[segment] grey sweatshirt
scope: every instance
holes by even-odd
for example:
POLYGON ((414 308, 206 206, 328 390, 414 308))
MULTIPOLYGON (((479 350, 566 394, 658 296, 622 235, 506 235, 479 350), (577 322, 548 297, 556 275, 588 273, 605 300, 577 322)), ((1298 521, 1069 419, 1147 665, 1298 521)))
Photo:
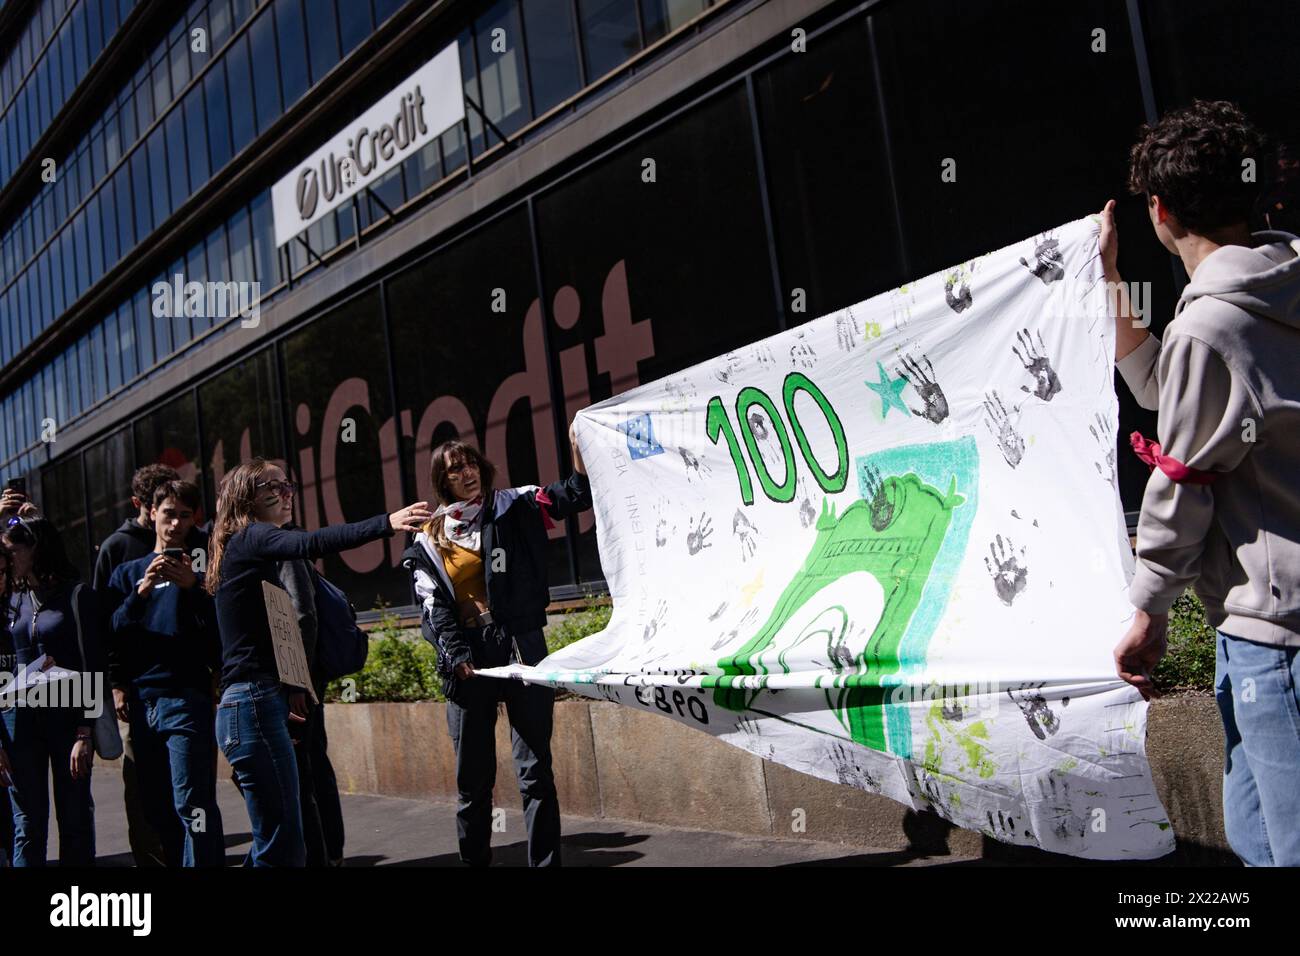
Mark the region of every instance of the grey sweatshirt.
POLYGON ((1174 481, 1159 468, 1153 469, 1144 494, 1137 536, 1137 568, 1128 593, 1135 607, 1151 613, 1164 613, 1188 585, 1193 585, 1205 604, 1210 624, 1232 636, 1276 646, 1300 646, 1300 238, 1283 232, 1258 232, 1253 247, 1224 245, 1198 264, 1162 341, 1153 336, 1116 364, 1140 405, 1158 410, 1158 438, 1162 453, 1197 471, 1216 474, 1212 484, 1174 481))

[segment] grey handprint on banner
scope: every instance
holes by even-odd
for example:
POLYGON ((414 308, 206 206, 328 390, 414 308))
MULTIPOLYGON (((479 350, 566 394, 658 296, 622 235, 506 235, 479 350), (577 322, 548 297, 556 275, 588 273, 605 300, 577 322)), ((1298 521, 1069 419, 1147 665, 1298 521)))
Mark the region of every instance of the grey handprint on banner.
POLYGON ((835 320, 837 340, 837 345, 840 350, 847 352, 855 348, 861 335, 858 325, 850 307, 842 314, 837 315, 835 320))
POLYGON ((706 513, 702 513, 699 519, 691 519, 686 541, 688 551, 691 556, 697 555, 702 550, 712 546, 712 542, 708 542, 707 538, 712 535, 711 520, 706 513))
POLYGON ((700 459, 695 453, 685 448, 678 448, 686 469, 686 475, 688 483, 698 480, 703 481, 711 472, 711 467, 700 459))
POLYGON ((993 582, 997 596, 1006 606, 1011 606, 1018 595, 1024 591, 1027 585, 1027 567, 1025 563, 1025 548, 1021 547, 1017 553, 1010 538, 1005 540, 999 533, 989 547, 991 558, 985 556, 984 560, 993 582))
MULTIPOLYGON (((1012 351, 1036 381, 1032 393, 1044 401, 1049 401, 1062 390, 1060 380, 1049 359, 1040 333, 1036 331, 1037 347, 1027 329, 1022 329, 1017 335, 1017 344, 1012 346, 1012 351)), ((1021 391, 1031 392, 1028 386, 1021 386, 1021 391)))
POLYGON ((733 519, 733 535, 737 538, 741 553, 742 561, 746 561, 755 554, 756 548, 757 529, 753 523, 749 520, 741 509, 737 509, 733 519))
POLYGON ((904 355, 901 360, 901 367, 895 369, 897 374, 906 379, 917 392, 924 404, 921 410, 909 407, 913 415, 924 418, 937 425, 942 422, 949 416, 949 406, 945 395, 941 387, 937 382, 932 364, 926 355, 921 354, 920 359, 909 355, 904 355))
POLYGON ((987 393, 983 403, 986 412, 985 423, 990 432, 995 438, 1003 457, 1012 468, 1016 467, 1022 460, 1026 448, 1024 438, 1016 429, 1020 409, 1013 407, 1016 421, 1012 421, 1012 414, 1008 412, 1001 398, 995 389, 987 393))
POLYGON ((1064 256, 1060 249, 1059 241, 1051 230, 1037 237, 1034 253, 1034 260, 1032 264, 1022 257, 1018 261, 1046 285, 1064 278, 1064 256))
POLYGON ((971 272, 967 267, 963 266, 954 269, 945 276, 945 300, 949 308, 959 314, 969 308, 973 303, 973 298, 971 290, 971 272))
POLYGON ((672 535, 676 533, 677 526, 672 519, 673 505, 667 497, 660 497, 655 508, 656 521, 655 526, 655 544, 658 549, 665 546, 672 535))
POLYGON ((1089 430, 1103 453, 1103 461, 1093 463, 1100 476, 1109 484, 1113 484, 1116 477, 1116 446, 1114 425, 1103 418, 1100 413, 1095 413, 1096 426, 1089 424, 1089 430))

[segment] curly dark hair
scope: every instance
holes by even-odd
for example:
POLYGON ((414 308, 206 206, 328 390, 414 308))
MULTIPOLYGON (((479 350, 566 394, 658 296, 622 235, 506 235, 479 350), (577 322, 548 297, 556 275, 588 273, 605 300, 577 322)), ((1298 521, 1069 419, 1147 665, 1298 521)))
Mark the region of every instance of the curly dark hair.
POLYGON ((1129 190, 1135 195, 1157 195, 1185 228, 1201 232, 1248 221, 1261 190, 1259 181, 1270 173, 1267 139, 1232 102, 1195 100, 1191 106, 1169 112, 1154 125, 1144 124, 1130 154, 1129 190), (1256 166, 1255 181, 1243 181, 1243 161, 1252 158, 1256 166))
POLYGON ((158 463, 143 466, 135 472, 132 479, 132 495, 147 505, 153 502, 154 493, 158 486, 167 481, 177 481, 180 477, 177 471, 173 468, 163 464, 158 463))

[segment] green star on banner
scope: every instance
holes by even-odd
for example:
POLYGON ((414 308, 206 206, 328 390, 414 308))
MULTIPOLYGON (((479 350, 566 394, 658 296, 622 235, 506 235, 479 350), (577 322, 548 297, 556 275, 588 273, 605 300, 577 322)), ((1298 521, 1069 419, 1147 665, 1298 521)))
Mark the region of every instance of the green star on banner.
POLYGON ((864 379, 864 384, 879 395, 882 404, 881 419, 885 418, 891 406, 897 406, 905 416, 909 410, 901 398, 901 391, 908 384, 905 378, 890 379, 882 363, 877 361, 879 380, 876 384, 864 379))

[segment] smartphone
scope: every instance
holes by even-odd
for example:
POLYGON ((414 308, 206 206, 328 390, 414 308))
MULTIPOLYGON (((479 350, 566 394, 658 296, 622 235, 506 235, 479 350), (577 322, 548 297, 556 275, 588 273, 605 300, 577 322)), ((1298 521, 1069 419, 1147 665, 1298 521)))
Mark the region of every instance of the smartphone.
POLYGON ((25 477, 21 476, 17 476, 8 480, 3 487, 6 489, 13 490, 21 494, 26 497, 26 484, 25 477))
POLYGON ((164 557, 180 561, 184 559, 186 553, 183 548, 167 548, 162 552, 164 557))

